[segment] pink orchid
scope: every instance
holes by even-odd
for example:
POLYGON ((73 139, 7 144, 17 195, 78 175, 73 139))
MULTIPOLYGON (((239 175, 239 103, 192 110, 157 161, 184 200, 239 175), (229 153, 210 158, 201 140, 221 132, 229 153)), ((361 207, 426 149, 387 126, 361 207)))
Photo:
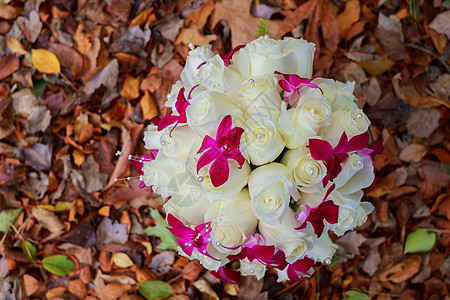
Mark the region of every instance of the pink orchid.
POLYGON ((234 271, 224 266, 222 266, 216 271, 211 271, 210 273, 217 278, 226 283, 231 284, 238 284, 239 282, 240 276, 239 272, 234 271))
MULTIPOLYGON (((224 64, 224 65, 228 67, 231 61, 232 56, 238 51, 242 48, 246 46, 244 45, 239 45, 231 50, 231 51, 224 55, 222 54, 219 55, 222 60, 223 60, 224 64)), ((202 62, 197 68, 198 69, 205 64, 206 64, 206 61, 202 62)))
POLYGON ((324 140, 316 139, 309 139, 309 146, 312 158, 324 161, 327 170, 327 174, 323 179, 323 186, 325 187, 328 181, 333 181, 341 171, 342 169, 341 163, 349 156, 347 153, 364 149, 368 142, 369 138, 369 134, 366 132, 360 135, 354 136, 349 141, 345 132, 344 132, 335 148, 332 147, 330 143, 324 140))
POLYGON ((319 237, 321 236, 324 230, 324 219, 330 224, 337 223, 338 219, 339 206, 337 206, 334 202, 330 200, 326 200, 331 192, 334 190, 335 185, 333 184, 328 190, 322 201, 317 207, 311 208, 307 205, 303 206, 307 208, 296 215, 295 218, 304 224, 294 229, 299 230, 306 228, 307 222, 310 222, 314 229, 314 233, 319 237))
POLYGON ((158 124, 158 130, 160 131, 172 124, 175 123, 175 125, 171 131, 172 131, 179 125, 177 124, 182 124, 187 123, 186 110, 190 104, 189 99, 190 101, 192 92, 198 85, 196 85, 190 90, 187 101, 184 95, 185 87, 181 88, 177 97, 177 100, 175 104, 176 111, 178 112, 178 115, 167 115, 159 120, 155 119, 158 124))
POLYGON ((186 226, 179 220, 170 213, 167 217, 168 225, 169 225, 168 229, 172 234, 178 238, 177 242, 183 250, 188 256, 191 256, 195 248, 201 253, 215 260, 220 261, 215 258, 208 252, 207 247, 211 241, 210 232, 211 231, 210 222, 198 225, 193 229, 186 226))
POLYGON ((240 127, 231 128, 232 124, 232 119, 230 115, 226 115, 217 128, 216 139, 206 135, 198 152, 196 153, 200 153, 204 152, 199 159, 197 165, 197 174, 201 168, 212 162, 212 164, 209 172, 212 183, 214 187, 220 186, 228 180, 229 176, 229 166, 228 161, 229 159, 234 160, 239 164, 239 168, 241 168, 245 161, 245 159, 238 148, 240 143, 240 138, 244 130, 240 127))
POLYGON ((300 281, 303 279, 299 276, 298 272, 299 273, 303 275, 309 276, 308 271, 314 264, 314 260, 307 257, 302 258, 304 259, 297 260, 297 261, 293 263, 288 265, 287 274, 289 279, 292 280, 296 281, 300 281))
POLYGON ((246 258, 251 262, 256 259, 260 262, 264 264, 271 264, 273 261, 275 250, 276 250, 274 245, 264 245, 264 240, 262 236, 256 233, 249 238, 246 242, 240 245, 233 247, 228 247, 222 246, 231 250, 235 250, 242 246, 240 253, 235 255, 229 255, 227 258, 231 261, 237 259, 242 259, 246 258))
POLYGON ((304 87, 318 88, 321 91, 320 87, 315 84, 310 82, 318 77, 314 77, 311 79, 299 77, 298 75, 294 74, 284 74, 277 71, 276 70, 275 74, 282 75, 284 79, 278 81, 278 83, 284 91, 284 97, 288 103, 295 94, 296 99, 293 104, 299 99, 300 95, 300 90, 304 87))
MULTIPOLYGON (((134 159, 130 161, 130 163, 133 169, 140 175, 144 175, 144 172, 142 171, 143 165, 146 162, 153 161, 155 158, 157 154, 158 150, 151 150, 153 157, 151 157, 143 155, 139 156, 138 159, 134 159)), ((139 188, 143 188, 146 187, 144 181, 141 181, 139 188)))

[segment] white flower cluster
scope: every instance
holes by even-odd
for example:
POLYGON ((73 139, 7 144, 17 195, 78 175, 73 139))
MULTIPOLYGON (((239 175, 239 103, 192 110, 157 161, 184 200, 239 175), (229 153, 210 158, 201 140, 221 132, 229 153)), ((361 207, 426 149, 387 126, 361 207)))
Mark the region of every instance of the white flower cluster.
POLYGON ((244 244, 256 233, 264 246, 273 246, 276 253, 280 252, 287 263, 278 269, 280 280, 292 279, 286 266, 294 266, 298 260, 309 258, 317 262, 330 262, 337 248, 328 235, 330 230, 339 236, 363 224, 374 208, 370 203, 361 201, 364 189, 370 186, 374 180, 372 152, 366 145, 352 147, 351 142, 367 132, 370 121, 354 102, 353 85, 319 77, 311 79, 314 44, 298 39, 274 40, 266 36, 254 40, 227 57, 214 54, 209 44, 190 50, 180 81, 173 85, 166 104, 174 112, 149 126, 144 138, 146 147, 158 154, 142 163, 143 182, 163 197, 169 199, 164 206, 165 210, 193 230, 196 226, 206 223, 210 228, 208 244, 202 248, 198 246, 189 252, 180 242, 180 253, 201 262, 206 268, 217 272, 232 259, 240 258, 240 275, 257 275, 260 279, 269 265, 259 256, 243 255, 244 244), (329 147, 326 158, 316 159, 311 140, 326 142, 329 147))

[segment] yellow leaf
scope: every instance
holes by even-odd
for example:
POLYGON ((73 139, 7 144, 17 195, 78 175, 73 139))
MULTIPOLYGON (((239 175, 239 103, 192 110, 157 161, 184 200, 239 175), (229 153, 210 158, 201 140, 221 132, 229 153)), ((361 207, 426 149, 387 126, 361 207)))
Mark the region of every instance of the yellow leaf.
POLYGON ((80 151, 76 149, 75 148, 72 154, 74 161, 74 162, 79 168, 81 165, 85 160, 85 155, 80 151))
POLYGON ((139 26, 144 24, 147 20, 150 15, 154 10, 154 7, 151 7, 143 11, 133 19, 130 23, 129 28, 139 25, 139 26))
POLYGON ((44 49, 32 49, 31 58, 31 60, 33 64, 39 72, 43 73, 52 74, 60 73, 61 69, 60 68, 60 63, 56 55, 49 51, 44 49))
POLYGON ((112 262, 113 260, 114 264, 120 268, 127 268, 133 266, 134 264, 127 254, 119 252, 115 253, 114 253, 112 257, 112 262))
POLYGON ((39 205, 38 207, 51 211, 56 212, 70 211, 70 202, 57 202, 56 205, 39 205))
POLYGON ((359 0, 351 0, 346 3, 344 11, 336 17, 336 18, 341 36, 345 36, 345 35, 352 25, 359 20, 360 12, 360 5, 359 0))
POLYGON ((127 74, 125 78, 125 83, 124 81, 123 87, 120 93, 121 96, 129 100, 139 97, 139 89, 141 81, 141 77, 139 77, 135 78, 128 74, 127 74))
POLYGON ((25 55, 29 52, 25 50, 23 45, 20 42, 20 41, 15 38, 11 37, 8 37, 7 41, 7 45, 9 49, 13 52, 21 55, 25 55))
POLYGON ((386 59, 377 59, 375 60, 371 60, 367 61, 359 62, 357 64, 370 74, 376 76, 380 75, 387 71, 391 69, 395 64, 392 60, 386 59))
POLYGON ((157 106, 156 105, 154 100, 151 96, 148 91, 145 91, 145 93, 141 100, 141 106, 144 119, 145 120, 149 120, 159 115, 157 106))
POLYGON ((113 120, 111 122, 105 123, 100 126, 101 128, 106 130, 109 131, 114 127, 120 129, 122 129, 122 123, 121 121, 113 120))
POLYGON ((102 216, 109 217, 110 213, 110 206, 104 206, 98 210, 98 214, 102 216))
POLYGON ((149 255, 152 253, 152 246, 150 242, 141 242, 142 245, 146 247, 146 249, 149 255))

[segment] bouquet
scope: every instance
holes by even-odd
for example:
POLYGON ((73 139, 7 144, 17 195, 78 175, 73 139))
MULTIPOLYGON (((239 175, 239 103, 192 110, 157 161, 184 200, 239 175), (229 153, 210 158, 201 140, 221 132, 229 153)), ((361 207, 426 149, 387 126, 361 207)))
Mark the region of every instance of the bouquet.
POLYGON ((197 260, 215 276, 228 283, 237 283, 241 275, 263 276, 268 267, 278 271, 278 280, 298 280, 313 273, 314 262, 330 263, 337 248, 329 236, 330 230, 338 236, 363 224, 374 207, 368 202, 362 202, 363 190, 374 184, 373 156, 382 150, 380 142, 369 143, 369 119, 355 103, 352 82, 343 83, 320 77, 311 78, 314 45, 302 39, 286 38, 280 41, 263 36, 224 55, 213 54, 210 44, 195 48, 192 44, 180 81, 176 82, 167 98, 166 106, 173 110, 171 115, 153 119, 145 133, 145 147, 151 151, 152 156, 130 157, 133 166, 141 175, 141 187, 148 186, 167 200, 164 206, 170 231, 178 240, 180 255, 197 260))

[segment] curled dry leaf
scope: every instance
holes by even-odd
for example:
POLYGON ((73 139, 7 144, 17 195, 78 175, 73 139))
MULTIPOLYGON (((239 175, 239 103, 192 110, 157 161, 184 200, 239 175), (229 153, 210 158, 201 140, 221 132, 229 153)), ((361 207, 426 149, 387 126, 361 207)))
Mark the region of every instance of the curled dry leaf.
POLYGON ((2 66, 0 69, 0 80, 9 76, 15 72, 19 67, 19 58, 11 55, 12 56, 5 56, 0 58, 0 66, 2 66))
POLYGON ((391 281, 395 283, 402 283, 410 278, 419 271, 421 264, 422 260, 420 256, 412 256, 407 258, 399 263, 389 267, 382 271, 379 276, 379 281, 391 281))
POLYGON ((56 234, 57 233, 61 233, 63 232, 65 228, 64 226, 56 214, 48 210, 41 208, 37 207, 33 207, 31 210, 33 217, 35 217, 38 222, 40 223, 48 230, 52 233, 56 234))

